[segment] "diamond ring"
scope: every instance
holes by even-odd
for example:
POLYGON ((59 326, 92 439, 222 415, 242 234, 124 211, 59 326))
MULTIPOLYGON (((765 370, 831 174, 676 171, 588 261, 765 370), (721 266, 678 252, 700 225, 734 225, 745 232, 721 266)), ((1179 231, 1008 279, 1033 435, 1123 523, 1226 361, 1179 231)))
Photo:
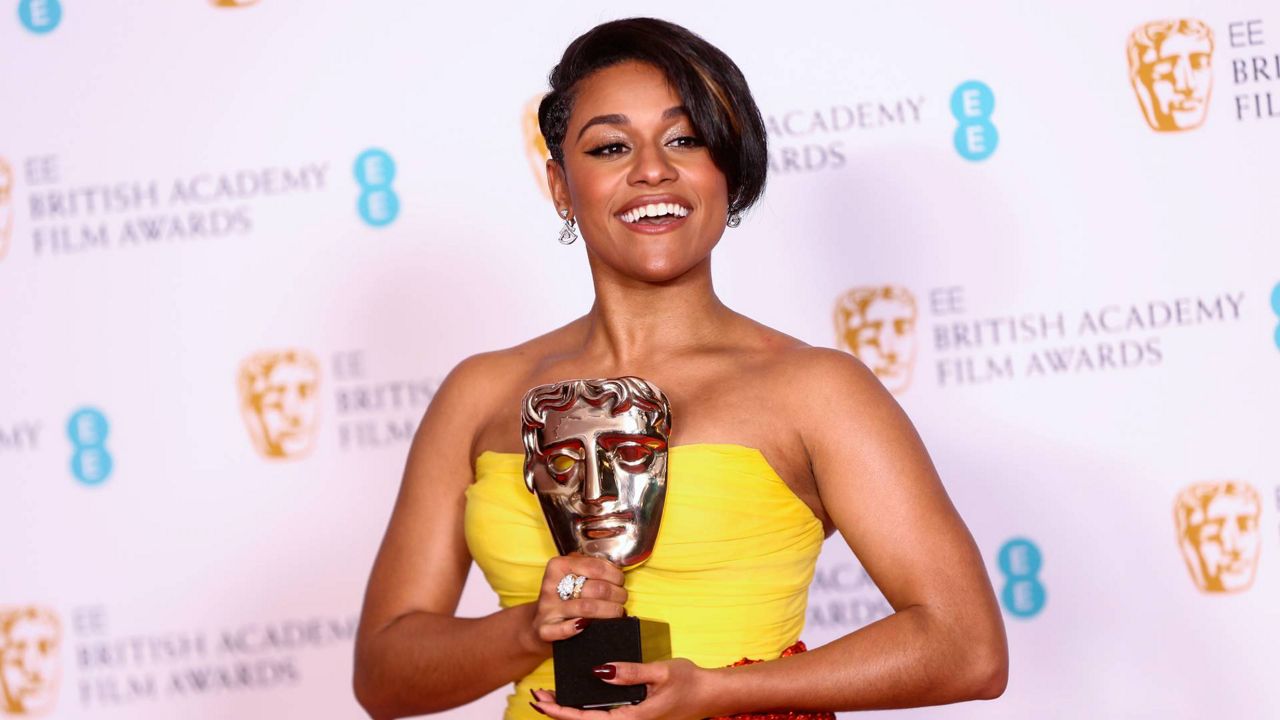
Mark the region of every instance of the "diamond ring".
POLYGON ((558 596, 561 600, 577 599, 581 597, 582 588, 588 578, 583 576, 568 573, 558 583, 556 588, 558 596))

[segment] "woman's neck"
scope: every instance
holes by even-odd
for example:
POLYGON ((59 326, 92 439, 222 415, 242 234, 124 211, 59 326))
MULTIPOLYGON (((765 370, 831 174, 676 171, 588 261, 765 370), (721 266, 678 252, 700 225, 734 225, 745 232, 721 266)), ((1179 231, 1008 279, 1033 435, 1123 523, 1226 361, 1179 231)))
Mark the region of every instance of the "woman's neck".
POLYGON ((593 277, 596 300, 584 319, 583 355, 598 357, 612 365, 623 367, 645 364, 650 359, 668 357, 692 346, 703 346, 723 333, 725 323, 737 315, 721 302, 713 291, 709 257, 677 278, 661 283, 647 283, 596 268, 593 277))

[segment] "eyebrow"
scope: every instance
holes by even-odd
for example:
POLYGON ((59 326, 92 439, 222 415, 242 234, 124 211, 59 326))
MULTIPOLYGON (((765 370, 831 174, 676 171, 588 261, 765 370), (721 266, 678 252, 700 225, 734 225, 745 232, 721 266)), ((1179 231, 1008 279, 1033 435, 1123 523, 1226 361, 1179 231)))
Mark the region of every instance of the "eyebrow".
MULTIPOLYGON (((593 117, 587 121, 578 133, 577 139, 580 140, 582 136, 591 126, 604 124, 609 125, 630 125, 630 120, 625 114, 607 114, 593 117)), ((687 116, 688 112, 686 106, 676 106, 666 109, 662 114, 661 119, 665 121, 681 116, 687 116)))

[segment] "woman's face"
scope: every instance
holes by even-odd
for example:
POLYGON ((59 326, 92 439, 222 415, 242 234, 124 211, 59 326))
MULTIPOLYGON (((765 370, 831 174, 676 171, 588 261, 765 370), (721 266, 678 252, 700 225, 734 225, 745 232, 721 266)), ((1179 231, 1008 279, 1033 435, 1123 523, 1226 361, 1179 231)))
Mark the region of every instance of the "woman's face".
POLYGON ((563 145, 563 168, 553 161, 548 163, 548 179, 558 208, 569 208, 578 222, 592 258, 626 276, 657 283, 678 277, 705 259, 724 232, 728 199, 726 178, 715 165, 683 108, 682 101, 661 71, 648 64, 626 62, 596 72, 579 82, 563 145))

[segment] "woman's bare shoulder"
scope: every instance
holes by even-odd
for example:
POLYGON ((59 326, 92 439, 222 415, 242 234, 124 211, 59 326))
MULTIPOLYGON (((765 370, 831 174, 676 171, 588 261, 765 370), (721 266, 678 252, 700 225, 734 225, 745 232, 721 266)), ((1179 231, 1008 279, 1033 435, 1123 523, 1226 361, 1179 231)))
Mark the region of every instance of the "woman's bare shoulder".
POLYGON ((738 336, 746 340, 747 344, 760 359, 789 382, 801 375, 819 381, 841 377, 845 379, 864 377, 868 371, 857 358, 846 352, 825 347, 813 346, 800 339, 748 317, 740 315, 738 336))
MULTIPOLYGON (((831 348, 811 345, 799 339, 751 319, 744 318, 749 325, 754 357, 758 358, 752 370, 758 379, 766 379, 781 396, 797 398, 824 397, 847 406, 852 401, 855 406, 868 402, 879 404, 885 400, 885 391, 875 375, 857 358, 849 353, 831 348)), ((811 415, 812 400, 799 403, 798 408, 806 416, 811 415)))
POLYGON ((477 353, 464 359, 450 372, 444 384, 452 384, 470 392, 495 392, 507 385, 518 383, 531 375, 550 358, 561 352, 570 338, 577 330, 578 320, 559 328, 509 347, 477 353))
POLYGON ((510 347, 477 353, 466 358, 457 364, 442 383, 433 403, 454 421, 466 427, 473 446, 485 450, 495 443, 504 447, 519 439, 511 430, 512 424, 518 422, 519 402, 541 369, 567 347, 576 332, 575 322, 510 347))

